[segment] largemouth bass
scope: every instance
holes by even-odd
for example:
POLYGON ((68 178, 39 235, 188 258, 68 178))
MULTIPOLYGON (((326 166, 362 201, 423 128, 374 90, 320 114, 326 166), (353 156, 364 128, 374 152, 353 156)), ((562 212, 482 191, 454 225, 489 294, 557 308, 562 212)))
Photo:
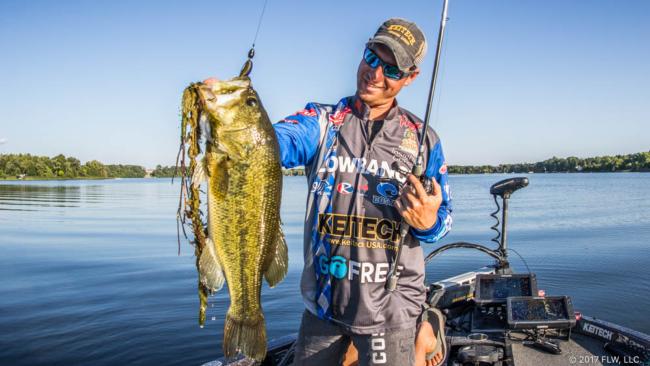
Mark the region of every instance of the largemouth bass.
POLYGON ((264 360, 267 345, 265 324, 260 298, 263 276, 272 288, 285 277, 287 270, 287 248, 280 224, 280 209, 282 177, 278 142, 268 116, 248 77, 239 77, 226 81, 217 81, 208 85, 203 83, 192 84, 185 90, 183 98, 183 129, 191 129, 199 133, 183 133, 189 147, 190 169, 184 174, 191 179, 185 213, 190 219, 195 238, 201 304, 199 317, 201 325, 205 320, 206 295, 218 291, 227 281, 231 302, 226 316, 223 344, 225 357, 233 357, 239 352, 257 361, 264 360), (198 202, 198 185, 207 180, 207 230, 203 227, 198 202), (201 149, 200 141, 205 139, 205 148, 201 149), (203 157, 199 156, 197 149, 203 151, 203 157))

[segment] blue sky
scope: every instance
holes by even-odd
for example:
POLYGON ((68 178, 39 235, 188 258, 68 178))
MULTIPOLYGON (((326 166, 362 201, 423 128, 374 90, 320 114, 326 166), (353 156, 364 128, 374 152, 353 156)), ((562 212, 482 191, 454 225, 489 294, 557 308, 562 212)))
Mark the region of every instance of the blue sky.
MULTIPOLYGON (((252 41, 263 0, 236 1, 41 1, 1 0, 0 5, 0 153, 67 154, 85 161, 95 159, 108 163, 133 163, 150 167, 173 164, 179 141, 179 104, 181 92, 187 84, 213 75, 222 78, 233 77, 239 70, 252 41)), ((650 151, 650 1, 556 0, 450 0, 448 29, 432 123, 441 136, 449 164, 490 164, 539 161, 552 156, 590 156, 650 151)), ((333 1, 321 2, 270 0, 257 42, 253 81, 273 121, 302 108, 307 101, 333 103, 355 91, 355 73, 365 43, 383 20, 396 16, 416 21, 428 36, 431 46, 418 80, 399 95, 400 104, 421 116, 424 112, 442 1, 333 1)))

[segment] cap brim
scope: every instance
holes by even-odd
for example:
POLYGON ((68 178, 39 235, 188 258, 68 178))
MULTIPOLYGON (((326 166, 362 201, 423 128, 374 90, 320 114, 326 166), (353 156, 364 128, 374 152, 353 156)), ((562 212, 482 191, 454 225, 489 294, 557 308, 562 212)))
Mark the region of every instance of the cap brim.
POLYGON ((402 71, 407 73, 412 71, 412 67, 414 66, 413 62, 401 45, 398 41, 392 38, 387 36, 380 35, 374 37, 368 42, 368 46, 371 46, 373 44, 381 44, 389 48, 393 54, 396 60, 398 68, 402 71))

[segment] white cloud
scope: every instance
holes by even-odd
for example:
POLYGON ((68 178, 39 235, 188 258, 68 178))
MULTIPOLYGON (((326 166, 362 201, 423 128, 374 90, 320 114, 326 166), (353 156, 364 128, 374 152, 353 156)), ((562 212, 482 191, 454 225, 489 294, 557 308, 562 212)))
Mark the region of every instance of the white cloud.
POLYGON ((4 144, 8 142, 8 139, 4 138, 0 138, 0 145, 4 144))

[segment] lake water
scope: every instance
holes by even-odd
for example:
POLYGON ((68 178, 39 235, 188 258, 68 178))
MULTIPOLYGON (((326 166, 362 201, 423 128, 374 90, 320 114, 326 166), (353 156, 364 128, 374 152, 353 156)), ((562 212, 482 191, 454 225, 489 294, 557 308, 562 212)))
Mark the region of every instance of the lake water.
MULTIPOLYGON (((229 301, 226 291, 212 297, 206 328, 200 329, 197 323, 196 273, 192 246, 182 240, 180 257, 177 253, 176 220, 179 184, 160 179, 127 179, 96 181, 0 182, 0 365, 196 365, 220 357, 224 315, 229 301)), ((539 287, 551 295, 572 295, 575 309, 650 334, 650 266, 650 174, 615 173, 609 174, 530 174, 530 186, 514 194, 510 202, 509 245, 520 253, 538 278, 539 287)), ((303 307, 298 284, 302 263, 302 228, 307 190, 305 177, 285 177, 282 216, 289 245, 290 267, 287 278, 274 289, 263 288, 263 302, 269 338, 296 332, 303 307)), ((502 175, 450 176, 454 205, 454 229, 442 242, 471 241, 489 244, 494 206, 488 191, 491 184, 508 176, 502 175)), ((443 253, 428 266, 427 278, 439 279, 490 264, 492 260, 477 251, 461 250, 443 253)), ((515 254, 510 257, 516 271, 526 272, 526 267, 515 254)), ((425 246, 426 253, 439 244, 425 246)))

